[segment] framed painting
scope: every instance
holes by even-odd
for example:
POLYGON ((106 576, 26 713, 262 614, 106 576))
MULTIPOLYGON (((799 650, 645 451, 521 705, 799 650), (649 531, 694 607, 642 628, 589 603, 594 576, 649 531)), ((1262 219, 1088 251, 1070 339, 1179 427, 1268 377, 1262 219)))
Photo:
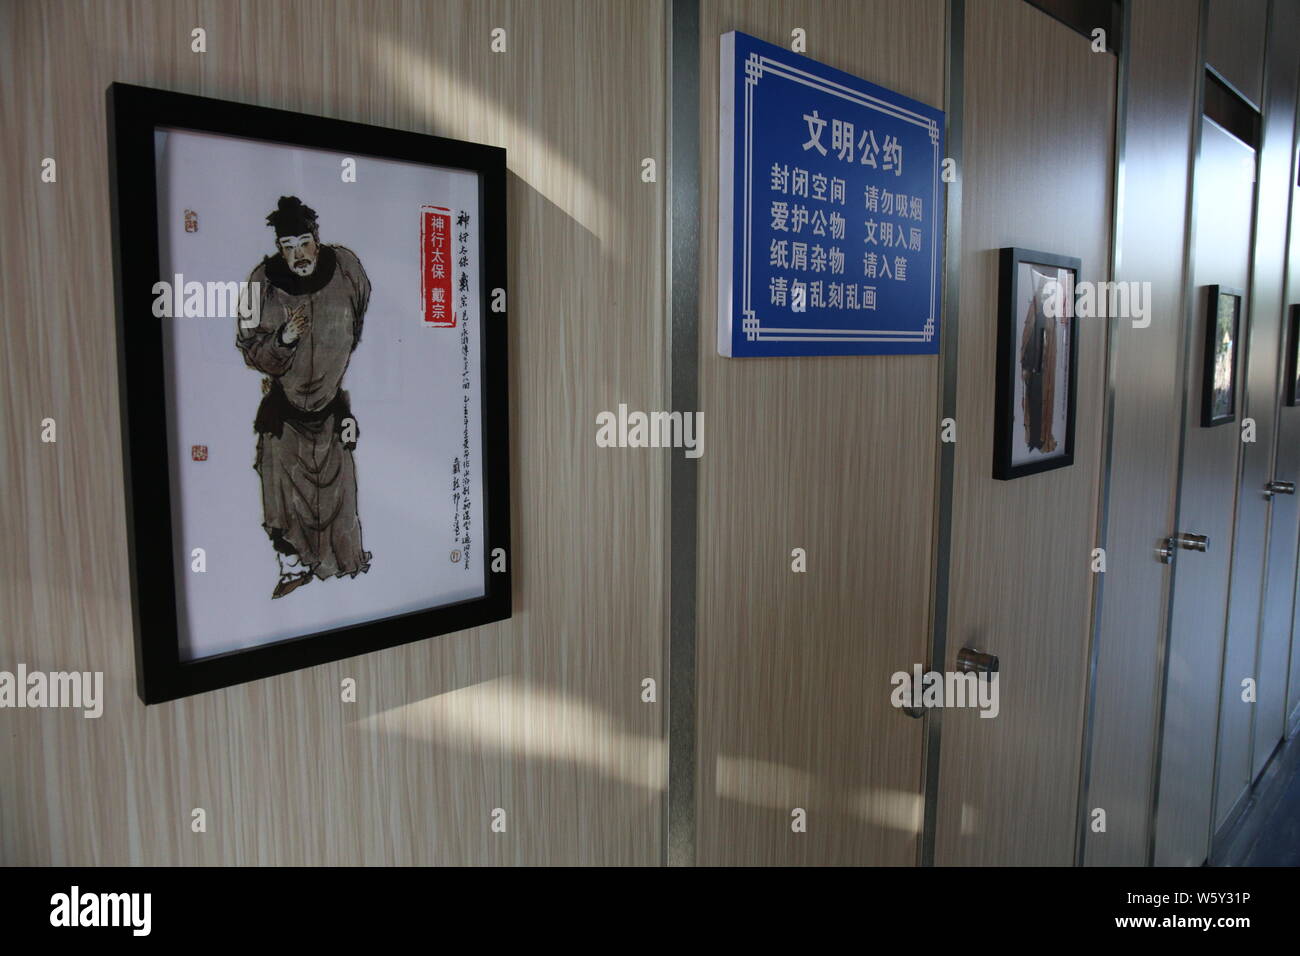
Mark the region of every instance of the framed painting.
POLYGON ((509 618, 511 611, 507 373, 505 152, 500 148, 114 83, 107 94, 125 488, 139 695, 147 704, 168 700, 509 618))
POLYGON ((1237 364, 1241 309, 1244 295, 1243 290, 1217 285, 1207 287, 1206 328, 1203 354, 1201 427, 1213 427, 1234 421, 1237 380, 1237 364))
POLYGON ((1286 404, 1292 407, 1300 405, 1300 304, 1291 304, 1288 310, 1286 359, 1287 363, 1287 378, 1285 388, 1286 404))
POLYGON ((1077 366, 1077 326, 1076 287, 1081 266, 1080 259, 1014 247, 1000 249, 995 439, 992 476, 1003 481, 1071 465, 1074 455, 1077 366))

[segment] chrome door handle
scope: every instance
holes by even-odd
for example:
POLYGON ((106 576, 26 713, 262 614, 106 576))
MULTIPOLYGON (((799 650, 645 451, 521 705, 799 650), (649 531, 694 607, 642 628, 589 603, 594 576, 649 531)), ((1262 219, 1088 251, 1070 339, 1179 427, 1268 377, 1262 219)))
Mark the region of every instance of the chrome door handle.
POLYGON ((1179 548, 1203 553, 1207 551, 1209 540, 1207 535, 1189 532, 1177 532, 1167 540, 1170 548, 1179 548))
POLYGON ((999 669, 999 661, 998 656, 968 647, 962 647, 958 653, 956 661, 957 670, 963 673, 990 674, 997 673, 999 669))
POLYGON ((1294 495, 1295 491, 1295 482, 1272 480, 1265 484, 1264 497, 1269 498, 1274 494, 1294 495))

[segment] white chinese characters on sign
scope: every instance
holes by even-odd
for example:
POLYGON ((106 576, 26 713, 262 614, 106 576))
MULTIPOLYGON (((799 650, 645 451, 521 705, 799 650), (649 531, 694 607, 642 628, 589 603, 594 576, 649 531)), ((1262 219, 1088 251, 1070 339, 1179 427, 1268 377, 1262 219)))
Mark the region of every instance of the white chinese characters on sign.
MULTIPOLYGON (((857 162, 862 165, 892 172, 901 177, 903 160, 902 146, 894 135, 885 135, 883 145, 877 142, 874 130, 865 128, 855 142, 855 128, 851 122, 833 119, 831 123, 831 147, 838 160, 854 163, 856 147, 857 162)), ((807 125, 809 139, 801 145, 805 151, 814 149, 823 156, 828 155, 828 149, 821 141, 828 120, 820 117, 818 110, 814 109, 811 114, 803 114, 803 119, 807 125)))
MULTIPOLYGON (((770 200, 770 232, 809 236, 807 241, 772 236, 769 248, 769 266, 794 273, 789 276, 772 276, 769 281, 769 303, 778 307, 818 309, 875 310, 876 285, 805 278, 801 273, 823 273, 833 276, 845 274, 845 250, 832 242, 845 240, 846 222, 844 213, 816 205, 847 207, 845 179, 775 162, 770 169, 770 192, 791 198, 770 200), (824 244, 811 237, 824 237, 824 244)), ((872 185, 865 187, 865 210, 877 215, 864 221, 866 250, 862 258, 863 278, 907 282, 907 259, 901 255, 886 256, 877 250, 888 247, 920 252, 923 231, 909 222, 924 222, 924 199, 872 185), (886 217, 896 217, 910 224, 904 225, 886 217)), ((822 118, 816 109, 803 116, 809 135, 801 148, 827 156, 902 176, 902 147, 893 135, 886 135, 880 145, 872 129, 856 131, 853 122, 822 118), (828 124, 830 128, 830 147, 822 143, 828 124)))

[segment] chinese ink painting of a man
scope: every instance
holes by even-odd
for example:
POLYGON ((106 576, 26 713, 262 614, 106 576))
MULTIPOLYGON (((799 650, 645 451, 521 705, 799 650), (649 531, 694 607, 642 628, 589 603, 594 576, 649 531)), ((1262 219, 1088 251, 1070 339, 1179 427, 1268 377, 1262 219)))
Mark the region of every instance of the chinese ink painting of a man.
POLYGON ((358 639, 373 624, 484 597, 487 593, 486 526, 486 447, 504 433, 485 419, 483 298, 484 180, 477 170, 371 155, 356 178, 340 176, 347 155, 322 149, 184 129, 159 129, 154 136, 158 187, 159 272, 193 314, 162 323, 173 547, 183 556, 202 550, 203 567, 174 562, 180 654, 188 662, 355 628, 358 639), (439 218, 437 231, 427 227, 431 209, 439 218))
POLYGON ((1210 420, 1217 423, 1231 420, 1234 416, 1235 382, 1235 350, 1238 300, 1235 295, 1220 293, 1215 308, 1213 336, 1212 396, 1210 420))
POLYGON ((1023 438, 1027 450, 1051 454, 1056 450, 1055 417, 1057 354, 1057 322, 1046 307, 1046 294, 1055 284, 1056 278, 1031 269, 1033 286, 1020 343, 1019 361, 1023 384, 1023 438))
POLYGON ((1080 259, 1010 246, 1001 250, 995 435, 993 478, 1010 480, 1073 465, 1076 357, 1076 280, 1080 270, 1080 259))
POLYGON ((263 374, 263 397, 252 426, 257 435, 255 469, 260 479, 264 527, 279 563, 279 576, 270 597, 281 598, 315 579, 357 575, 370 569, 371 554, 364 550, 357 506, 357 476, 354 455, 359 431, 342 381, 359 342, 372 286, 356 254, 341 245, 320 243, 317 213, 295 196, 284 196, 265 221, 273 229, 276 250, 254 268, 249 280, 261 294, 257 325, 239 327, 236 342, 247 366, 263 374))

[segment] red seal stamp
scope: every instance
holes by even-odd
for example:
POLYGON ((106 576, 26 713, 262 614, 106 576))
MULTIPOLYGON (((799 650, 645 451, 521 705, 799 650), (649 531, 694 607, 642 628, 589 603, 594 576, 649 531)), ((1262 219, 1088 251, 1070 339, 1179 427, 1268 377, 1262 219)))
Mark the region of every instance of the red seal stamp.
POLYGON ((420 209, 421 291, 421 306, 423 322, 426 326, 452 328, 456 323, 452 300, 451 263, 451 209, 423 204, 420 209))

